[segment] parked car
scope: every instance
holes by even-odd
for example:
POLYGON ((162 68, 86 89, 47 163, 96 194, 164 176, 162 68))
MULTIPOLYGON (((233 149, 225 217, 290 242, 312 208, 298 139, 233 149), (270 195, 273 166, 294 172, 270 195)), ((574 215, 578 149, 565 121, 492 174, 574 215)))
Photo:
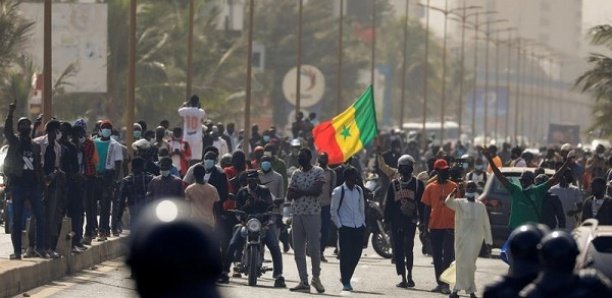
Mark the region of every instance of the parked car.
POLYGON ((596 219, 588 219, 581 226, 575 229, 572 233, 577 242, 580 252, 577 258, 576 267, 577 270, 589 268, 597 269, 600 272, 609 278, 612 278, 612 226, 599 225, 596 219))
MULTIPOLYGON (((490 174, 480 199, 485 205, 487 209, 491 226, 494 247, 501 247, 508 237, 511 231, 508 227, 510 211, 511 209, 511 198, 509 193, 497 178, 492 174, 490 174)), ((513 183, 519 184, 519 179, 522 173, 526 171, 534 172, 535 168, 524 168, 506 167, 504 168, 500 168, 501 173, 513 183)), ((554 170, 546 169, 545 172, 549 177, 555 174, 554 170)))

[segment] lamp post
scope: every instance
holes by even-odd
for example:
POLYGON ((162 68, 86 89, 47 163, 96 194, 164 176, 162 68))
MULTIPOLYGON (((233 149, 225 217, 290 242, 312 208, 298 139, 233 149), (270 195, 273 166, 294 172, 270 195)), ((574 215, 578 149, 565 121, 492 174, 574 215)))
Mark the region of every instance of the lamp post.
POLYGON ((487 143, 488 133, 488 110, 489 104, 488 100, 489 82, 489 51, 490 37, 493 32, 490 29, 490 25, 498 23, 506 22, 509 20, 504 19, 495 20, 486 22, 485 43, 485 70, 484 97, 483 95, 484 103, 483 131, 483 141, 485 145, 487 143))
MULTIPOLYGON (((429 37, 429 11, 430 10, 426 9, 426 18, 425 41, 425 54, 423 74, 423 81, 424 79, 423 87, 423 93, 422 116, 422 129, 421 142, 424 149, 427 137, 426 132, 427 112, 428 78, 428 69, 429 63, 428 65, 429 37)), ((427 0, 427 7, 429 7, 430 1, 431 0, 427 0)))
MULTIPOLYGON (((512 62, 512 32, 517 30, 514 27, 513 30, 509 30, 508 32, 507 47, 508 45, 507 54, 507 62, 506 83, 508 95, 507 102, 507 108, 506 106, 507 111, 505 117, 505 127, 504 125, 505 130, 504 135, 507 142, 508 140, 510 131, 509 128, 509 123, 511 107, 511 101, 510 82, 512 62)), ((516 98, 516 95, 513 96, 516 98)), ((517 65, 518 68, 518 62, 517 65)))
POLYGON ((344 0, 340 0, 339 19, 339 24, 338 47, 338 58, 337 81, 337 102, 336 111, 338 115, 341 112, 342 108, 342 83, 343 49, 343 28, 344 0))
POLYGON ((402 72, 401 76, 402 82, 401 86, 400 109, 399 128, 402 129, 404 121, 405 101, 406 70, 407 50, 408 32, 409 16, 409 12, 410 0, 406 0, 405 15, 405 21, 403 35, 403 40, 402 63, 402 72))
MULTIPOLYGON (((462 11, 461 15, 463 20, 467 19, 466 15, 466 11, 472 9, 480 8, 480 6, 472 6, 466 7, 464 2, 462 7, 456 9, 448 10, 448 0, 446 0, 444 9, 433 6, 418 4, 424 7, 430 9, 440 12, 444 15, 444 27, 443 40, 442 63, 441 90, 441 101, 440 108, 441 106, 440 125, 440 144, 442 145, 444 141, 445 137, 446 93, 446 68, 447 46, 447 32, 448 16, 451 14, 456 14, 460 11, 462 11)), ((465 32, 462 29, 462 60, 463 58, 463 48, 464 36, 465 32)), ((461 95, 463 90, 460 90, 461 95)), ((461 64, 463 67, 463 60, 461 64)))
POLYGON ((302 54, 302 47, 303 25, 303 0, 299 0, 298 17, 298 26, 297 57, 296 88, 296 94, 295 113, 296 115, 300 112, 301 108, 301 70, 302 62, 301 58, 302 54))
POLYGON ((43 96, 42 101, 43 123, 47 123, 53 116, 52 91, 52 4, 53 0, 44 0, 44 7, 43 28, 44 33, 43 42, 43 96))
POLYGON ((461 33, 460 74, 459 90, 458 107, 458 135, 460 138, 462 134, 463 124, 463 106, 465 67, 465 37, 466 23, 468 18, 472 16, 476 16, 479 12, 467 14, 467 10, 474 9, 479 9, 483 7, 479 6, 473 6, 465 7, 465 1, 463 1, 463 5, 460 10, 462 14, 454 13, 460 18, 454 20, 461 22, 461 26, 462 30, 461 33))
POLYGON ((193 56, 193 47, 194 25, 194 12, 195 14, 194 1, 196 0, 189 0, 189 13, 188 37, 187 58, 187 64, 186 87, 186 99, 189 99, 192 93, 192 84, 193 68, 192 64, 193 56))
MULTIPOLYGON (((136 38, 136 24, 137 0, 130 0, 129 21, 128 53, 128 93, 127 100, 126 123, 125 122, 126 130, 126 140, 127 144, 133 144, 133 126, 135 114, 135 100, 136 60, 136 47, 137 43, 136 38)), ((132 157, 133 150, 132 146, 127 146, 128 154, 132 157)))
MULTIPOLYGON (((248 33, 247 56, 247 70, 246 93, 244 119, 245 127, 244 125, 243 150, 247 155, 249 152, 249 142, 251 130, 250 123, 251 91, 252 71, 252 62, 253 28, 253 22, 255 6, 254 0, 249 0, 249 29, 248 33)), ((298 75, 299 78, 299 72, 298 75)))
MULTIPOLYGON (((500 101, 498 96, 500 87, 499 77, 500 73, 499 68, 499 55, 501 46, 503 42, 499 37, 499 33, 503 32, 515 30, 516 29, 512 27, 506 28, 494 31, 496 38, 494 42, 496 48, 495 59, 495 80, 496 96, 494 118, 494 140, 497 141, 498 137, 499 124, 500 108, 500 101)), ((506 108, 506 117, 508 113, 508 108, 506 108)), ((507 96, 507 102, 509 97, 509 90, 507 96)))

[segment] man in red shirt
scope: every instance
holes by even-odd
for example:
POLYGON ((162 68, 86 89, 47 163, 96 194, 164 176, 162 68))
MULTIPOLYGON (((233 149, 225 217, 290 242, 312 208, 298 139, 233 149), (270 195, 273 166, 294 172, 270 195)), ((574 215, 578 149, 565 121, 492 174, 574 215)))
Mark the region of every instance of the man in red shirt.
POLYGON ((449 180, 449 167, 447 161, 442 159, 437 159, 434 164, 434 169, 437 173, 437 180, 427 185, 424 191, 421 202, 425 205, 427 210, 424 213, 424 220, 430 232, 432 251, 436 280, 438 285, 431 291, 446 294, 450 294, 450 286, 439 279, 443 271, 448 268, 450 264, 454 259, 454 211, 445 206, 445 198, 456 189, 457 185, 453 182, 449 180))

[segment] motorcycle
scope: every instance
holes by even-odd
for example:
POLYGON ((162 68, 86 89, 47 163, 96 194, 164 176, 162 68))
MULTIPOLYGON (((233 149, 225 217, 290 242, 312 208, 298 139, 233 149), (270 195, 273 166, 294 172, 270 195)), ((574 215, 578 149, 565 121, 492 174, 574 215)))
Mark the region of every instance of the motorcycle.
POLYGON ((366 181, 364 197, 366 198, 366 208, 365 212, 366 218, 366 232, 364 242, 364 247, 367 247, 367 241, 370 235, 372 235, 371 242, 374 251, 383 258, 392 258, 392 252, 391 233, 390 228, 383 223, 384 213, 380 203, 375 198, 375 192, 370 188, 372 184, 368 185, 366 181))
POLYGON ((264 218, 274 214, 270 212, 259 214, 246 214, 244 211, 234 210, 232 212, 238 215, 244 220, 240 221, 244 223, 238 227, 240 230, 240 235, 246 239, 241 259, 239 264, 235 268, 239 272, 248 275, 248 286, 257 286, 257 279, 263 274, 273 269, 263 266, 264 256, 264 238, 269 228, 270 222, 263 223, 263 218, 264 218))

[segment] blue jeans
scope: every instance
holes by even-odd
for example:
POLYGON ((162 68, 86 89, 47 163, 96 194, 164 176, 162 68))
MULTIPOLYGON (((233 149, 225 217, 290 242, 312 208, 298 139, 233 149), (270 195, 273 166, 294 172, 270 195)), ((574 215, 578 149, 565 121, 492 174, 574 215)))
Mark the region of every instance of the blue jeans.
MULTIPOLYGON (((276 278, 282 276, 283 268, 282 260, 282 256, 277 236, 275 230, 276 230, 274 226, 270 226, 263 240, 265 244, 270 251, 272 257, 273 265, 273 277, 276 278)), ((235 252, 245 244, 246 239, 240 233, 241 228, 238 228, 234 233, 227 251, 223 267, 223 272, 229 272, 230 267, 232 262, 234 258, 235 252)))
POLYGON ((36 219, 36 247, 40 249, 44 249, 45 241, 44 235, 45 227, 45 219, 43 215, 43 205, 41 199, 41 191, 38 185, 33 186, 11 186, 12 198, 12 205, 13 211, 11 237, 15 255, 17 256, 21 255, 22 245, 22 232, 24 229, 22 217, 24 212, 24 205, 26 200, 29 200, 33 214, 36 219))

